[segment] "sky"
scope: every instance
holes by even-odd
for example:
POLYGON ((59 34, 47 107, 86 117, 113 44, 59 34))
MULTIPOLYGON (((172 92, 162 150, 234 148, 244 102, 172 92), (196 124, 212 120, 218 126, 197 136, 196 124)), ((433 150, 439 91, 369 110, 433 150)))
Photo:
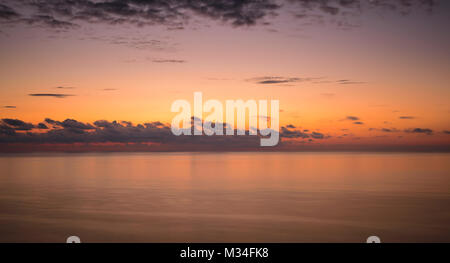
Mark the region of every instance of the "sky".
POLYGON ((170 111, 171 103, 178 99, 193 101, 193 92, 202 91, 204 100, 215 99, 224 102, 228 99, 276 99, 280 101, 280 143, 277 150, 408 150, 412 151, 433 150, 450 151, 450 63, 449 2, 425 0, 384 1, 380 0, 242 0, 116 1, 60 0, 56 1, 0 0, 0 152, 62 150, 86 151, 97 150, 188 150, 192 149, 251 150, 255 148, 255 138, 175 138, 170 132, 170 121, 177 114, 170 111))

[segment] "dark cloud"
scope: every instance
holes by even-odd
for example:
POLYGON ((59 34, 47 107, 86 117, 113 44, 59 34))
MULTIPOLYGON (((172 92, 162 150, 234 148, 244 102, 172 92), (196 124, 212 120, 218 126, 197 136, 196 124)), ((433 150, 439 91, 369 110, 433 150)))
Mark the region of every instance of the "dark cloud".
POLYGON ((249 79, 248 81, 254 82, 257 84, 285 84, 299 82, 304 82, 313 80, 315 78, 307 78, 291 77, 271 76, 263 76, 265 77, 260 77, 249 79))
MULTIPOLYGON (((190 149, 197 149, 200 147, 223 150, 241 148, 258 148, 260 144, 260 136, 175 136, 168 125, 158 121, 134 125, 130 122, 124 121, 119 122, 115 121, 99 120, 92 124, 80 122, 76 120, 70 119, 63 121, 58 121, 48 118, 44 121, 54 127, 44 132, 38 132, 16 133, 17 127, 22 127, 26 125, 24 121, 5 119, 0 124, 0 143, 37 143, 41 144, 92 143, 156 143, 161 144, 179 149, 186 147, 190 149), (11 127, 14 123, 15 127, 11 127)), ((41 129, 49 128, 43 122, 36 126, 41 129)))
POLYGON ((310 135, 299 130, 296 130, 290 129, 286 127, 281 127, 281 129, 280 136, 286 138, 309 138, 310 136, 310 135))
POLYGON ((61 20, 59 20, 55 18, 50 14, 46 14, 44 15, 35 15, 31 17, 27 18, 23 18, 21 21, 26 23, 30 25, 39 25, 57 29, 68 29, 77 28, 78 26, 79 25, 73 23, 61 20))
POLYGON ((9 20, 18 18, 20 15, 13 9, 7 6, 0 3, 0 20, 9 20))
MULTIPOLYGON (((31 17, 25 16, 26 11, 21 15, 31 23, 45 23, 53 27, 62 27, 73 26, 76 22, 105 23, 113 25, 128 23, 139 26, 159 24, 166 25, 172 29, 179 29, 183 28, 183 24, 187 23, 192 16, 199 16, 228 23, 234 26, 253 25, 280 7, 271 0, 218 0, 214 1, 196 0, 153 0, 149 1, 141 0, 100 0, 96 1, 80 0, 36 0, 32 1, 21 1, 20 3, 24 9, 33 10, 31 17)), ((3 13, 10 16, 14 14, 10 9, 5 6, 3 13)))
POLYGON ((87 130, 94 129, 94 127, 92 125, 83 123, 72 119, 67 119, 62 122, 57 123, 64 128, 72 129, 87 130))
POLYGON ((431 135, 433 132, 433 130, 426 128, 409 128, 411 129, 406 129, 405 132, 410 133, 415 133, 431 135))
POLYGON ((47 125, 43 123, 39 123, 37 126, 38 129, 48 129, 48 126, 47 125))
POLYGON ((3 108, 11 109, 15 109, 16 107, 17 106, 5 105, 7 106, 3 106, 3 108))
POLYGON ((59 125, 59 122, 51 119, 50 118, 46 118, 45 121, 46 122, 49 124, 55 125, 59 125))
POLYGON ((397 129, 389 128, 382 128, 381 131, 384 132, 398 132, 398 130, 397 129))
POLYGON ((444 130, 443 133, 446 134, 450 134, 450 131, 448 130, 444 130))
POLYGON ((355 116, 348 116, 344 119, 354 121, 360 120, 360 118, 355 116))
POLYGON ((317 132, 312 132, 311 135, 312 138, 318 139, 322 139, 324 138, 324 134, 317 132))
POLYGON ((363 125, 364 124, 361 120, 360 122, 360 118, 356 116, 346 116, 346 118, 341 120, 342 121, 353 121, 353 124, 359 125, 363 125))
POLYGON ((2 119, 3 124, 5 124, 15 130, 30 130, 34 128, 34 125, 30 123, 27 123, 21 120, 15 119, 10 119, 4 118, 6 119, 2 119))
MULTIPOLYGON (((380 145, 375 147, 362 144, 358 146, 351 145, 315 144, 320 148, 303 148, 310 142, 330 138, 330 136, 317 131, 311 132, 291 128, 295 125, 286 125, 280 129, 280 146, 269 149, 261 149, 260 144, 260 136, 176 136, 172 134, 169 125, 158 121, 135 125, 127 121, 114 121, 100 120, 90 124, 71 119, 59 121, 48 118, 43 122, 36 125, 15 119, 0 119, 0 152, 35 151, 65 151, 71 149, 75 151, 94 151, 99 150, 116 151, 209 151, 280 150, 284 151, 313 150, 379 150, 394 151, 398 150, 421 151, 449 151, 448 144, 436 146, 432 145, 424 146, 398 146, 380 145), (119 145, 115 148, 108 148, 110 145, 119 145), (77 145, 68 147, 66 144, 75 144, 77 145), (41 130, 35 132, 32 128, 41 130)), ((432 130, 420 128, 406 130, 412 133, 432 134, 432 130)), ((352 139, 361 139, 350 134, 352 139)), ((345 134, 336 138, 343 138, 348 134, 345 134)), ((447 135, 450 131, 444 131, 447 135)))
POLYGON ((12 128, 9 126, 2 123, 0 123, 0 135, 9 136, 14 136, 16 133, 14 128, 12 128))
POLYGON ((394 128, 383 128, 379 129, 375 128, 369 128, 369 131, 378 131, 390 133, 393 132, 399 132, 399 130, 394 128))
POLYGON ((29 96, 38 97, 47 97, 64 98, 70 96, 76 96, 74 95, 68 94, 64 94, 48 93, 36 93, 32 94, 29 94, 29 96))
MULTIPOLYGON (((138 26, 155 25, 166 25, 169 30, 181 30, 190 21, 197 17, 220 21, 235 26, 249 26, 257 24, 269 25, 268 18, 274 17, 280 14, 281 7, 285 6, 295 17, 303 20, 308 19, 310 23, 323 24, 326 17, 339 26, 348 28, 355 26, 348 21, 347 17, 358 15, 364 10, 374 9, 387 10, 404 15, 416 8, 431 10, 435 1, 429 0, 375 0, 371 1, 361 0, 229 0, 95 0, 4 0, 0 6, 0 20, 11 22, 23 22, 33 25, 39 25, 61 29, 68 29, 77 27, 83 23, 100 23, 114 25, 130 24, 138 26)), ((357 84, 348 82, 342 84, 357 84)))
POLYGON ((282 138, 299 138, 303 139, 310 138, 319 139, 323 139, 327 137, 323 134, 318 132, 313 132, 309 133, 309 130, 306 129, 302 131, 297 129, 295 129, 295 126, 291 124, 281 127, 280 136, 282 138))
MULTIPOLYGON (((295 15, 295 17, 310 24, 323 24, 330 23, 345 29, 350 29, 359 26, 360 24, 348 18, 357 17, 367 11, 379 10, 383 13, 390 12, 396 14, 405 15, 419 9, 427 12, 431 12, 434 6, 435 1, 431 0, 347 0, 286 0, 294 5, 290 9, 295 15)), ((355 83, 344 83, 347 84, 357 84, 355 83)))
POLYGON ((415 117, 413 116, 400 116, 399 119, 415 119, 415 117))

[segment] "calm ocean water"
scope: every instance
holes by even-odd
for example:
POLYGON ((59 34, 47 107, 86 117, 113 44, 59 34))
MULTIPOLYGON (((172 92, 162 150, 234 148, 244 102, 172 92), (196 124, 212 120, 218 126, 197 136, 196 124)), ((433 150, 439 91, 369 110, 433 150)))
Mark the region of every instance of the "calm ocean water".
POLYGON ((325 153, 112 153, 103 154, 15 155, 0 155, 0 242, 64 242, 69 235, 78 235, 83 242, 364 242, 369 235, 378 235, 383 242, 450 242, 450 154, 325 153))

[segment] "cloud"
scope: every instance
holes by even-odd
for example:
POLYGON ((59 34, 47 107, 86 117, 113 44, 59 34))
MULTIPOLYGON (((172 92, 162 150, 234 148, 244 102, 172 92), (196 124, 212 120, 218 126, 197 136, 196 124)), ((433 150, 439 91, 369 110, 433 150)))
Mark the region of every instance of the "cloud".
POLYGON ((33 94, 29 94, 29 96, 38 97, 47 97, 64 98, 70 96, 74 96, 76 95, 66 94, 49 93, 35 93, 33 94))
POLYGON ((295 125, 289 124, 285 126, 281 126, 280 137, 285 138, 292 138, 290 139, 297 138, 305 139, 308 138, 319 139, 323 139, 327 137, 323 134, 318 132, 313 132, 309 133, 309 130, 306 129, 302 131, 297 129, 295 129, 295 125))
POLYGON ((7 106, 3 106, 3 108, 11 109, 15 109, 16 107, 17 106, 5 105, 7 106))
POLYGON ((48 126, 47 125, 43 123, 39 123, 37 126, 38 129, 48 129, 48 126))
POLYGON ((290 9, 295 15, 295 17, 310 24, 322 24, 329 23, 345 29, 350 29, 359 26, 359 23, 352 22, 349 18, 356 17, 367 11, 377 10, 383 12, 390 12, 395 14, 406 15, 418 9, 425 9, 426 12, 431 12, 433 9, 435 1, 431 0, 369 0, 371 1, 363 0, 287 0, 287 2, 291 3, 290 9))
POLYGON ((58 122, 58 126, 59 125, 64 128, 71 129, 85 130, 96 129, 90 124, 85 124, 81 122, 79 122, 73 119, 66 119, 66 120, 62 122, 58 122))
MULTIPOLYGON (((437 150, 442 151, 449 151, 448 144, 438 145, 390 145, 382 144, 374 146, 362 143, 357 145, 347 144, 322 143, 318 141, 330 138, 330 136, 317 131, 310 132, 305 129, 301 130, 293 128, 292 124, 281 127, 280 132, 280 145, 266 150, 260 147, 260 136, 174 136, 168 124, 157 121, 140 124, 134 124, 128 121, 114 121, 100 120, 93 123, 86 123, 71 119, 60 121, 47 118, 44 122, 34 125, 21 120, 13 119, 0 119, 0 152, 60 151, 204 151, 239 151, 272 150, 279 151, 318 150, 343 150, 347 151, 354 150, 377 150, 394 151, 398 150, 419 151, 437 150), (309 149, 306 145, 315 146, 309 149), (308 144, 314 140, 316 143, 308 144)), ((406 130, 412 133, 432 134, 432 130, 420 128, 406 130)), ((362 138, 350 134, 347 137, 357 140, 362 138)), ((344 138, 345 134, 335 138, 344 138)))
POLYGON ((310 136, 310 135, 299 130, 296 130, 290 129, 286 127, 281 127, 280 137, 289 138, 309 138, 310 136))
POLYGON ((175 136, 168 125, 158 121, 134 125, 130 122, 126 121, 119 122, 115 121, 99 120, 94 122, 93 124, 80 122, 73 119, 68 119, 60 121, 47 118, 42 122, 35 126, 20 120, 7 119, 3 119, 0 124, 0 143, 68 144, 75 143, 155 143, 173 147, 173 149, 180 149, 184 147, 187 149, 213 149, 224 150, 228 149, 259 148, 260 142, 260 136, 254 136, 175 136), (48 131, 33 132, 29 130, 35 128, 48 131), (15 132, 21 130, 27 130, 27 132, 15 132))
POLYGON ((344 119, 354 121, 360 120, 360 118, 355 116, 348 116, 344 119))
POLYGON ((20 20, 30 25, 40 25, 45 26, 50 28, 61 29, 71 29, 80 27, 76 24, 67 21, 59 20, 54 17, 50 14, 39 14, 26 18, 22 18, 24 19, 20 20))
POLYGON ((377 131, 389 133, 394 132, 398 132, 401 131, 395 128, 383 128, 379 129, 375 128, 369 128, 369 131, 377 131))
POLYGON ((15 130, 21 130, 25 131, 30 130, 34 128, 34 125, 30 123, 27 123, 21 120, 16 119, 12 119, 4 118, 6 119, 2 119, 3 125, 5 125, 15 130))
POLYGON ((0 3, 0 20, 9 20, 18 18, 20 15, 13 9, 7 6, 0 3))
POLYGON ((113 45, 119 45, 140 50, 156 50, 163 51, 161 50, 169 51, 175 49, 174 44, 170 44, 169 42, 162 40, 154 39, 148 36, 131 37, 127 36, 115 36, 111 37, 107 36, 108 37, 93 37, 90 39, 109 43, 113 45))
POLYGON ((450 131, 448 130, 444 130, 443 133, 446 134, 450 134, 450 131))
POLYGON ((336 81, 338 84, 346 85, 355 84, 364 84, 365 82, 356 81, 352 81, 347 79, 344 79, 336 81))
POLYGON ((363 125, 364 123, 360 121, 355 121, 357 122, 353 122, 353 124, 359 125, 363 125))
POLYGON ((260 136, 250 136, 248 129, 245 136, 175 136, 168 125, 158 121, 150 122, 134 125, 130 122, 126 121, 115 121, 99 120, 92 123, 85 123, 72 119, 67 119, 63 121, 59 121, 48 118, 44 121, 35 126, 19 120, 3 119, 0 124, 0 143, 11 145, 12 144, 43 145, 74 144, 118 143, 125 144, 154 144, 158 145, 158 149, 189 150, 215 150, 260 149, 260 136), (40 129, 39 131, 29 131, 33 128, 40 129), (19 129, 28 131, 18 133, 19 129), (25 128, 25 124, 30 126, 25 128))
MULTIPOLYGON (((0 123, 0 135, 9 136, 14 136, 16 133, 14 128, 12 128, 9 126, 2 123, 0 123)), ((1 138, 0 140, 1 142, 1 138)))
POLYGON ((311 135, 312 138, 318 139, 322 139, 324 138, 324 134, 317 132, 312 132, 311 135))
POLYGON ((169 59, 154 59, 156 60, 151 60, 155 63, 184 63, 187 61, 183 60, 169 59))
POLYGON ((433 130, 426 128, 409 128, 411 129, 406 129, 405 132, 408 133, 415 133, 431 135, 433 132, 433 130))
POLYGON ((247 80, 253 82, 257 84, 267 85, 268 84, 284 84, 300 82, 304 82, 311 81, 316 78, 307 78, 291 77, 271 76, 266 76, 262 77, 258 77, 250 79, 247 80))
POLYGON ((80 27, 84 23, 117 25, 130 24, 139 27, 151 25, 164 25, 171 30, 183 30, 188 23, 196 18, 203 18, 222 22, 235 27, 255 25, 259 24, 266 25, 270 24, 270 18, 281 15, 283 8, 301 21, 308 19, 309 23, 322 24, 327 20, 340 27, 349 28, 356 26, 351 23, 348 18, 360 14, 364 11, 377 9, 403 15, 409 13, 413 10, 419 8, 431 11, 434 6, 434 0, 396 0, 388 1, 376 0, 372 1, 360 0, 153 0, 149 1, 141 0, 45 0, 3 0, 0 6, 0 21, 24 23, 59 29, 68 29, 80 27))
POLYGON ((49 118, 46 118, 45 121, 46 122, 53 125, 59 125, 60 122, 53 120, 49 118))
POLYGON ((400 116, 399 119, 415 119, 415 117, 413 116, 400 116))
MULTIPOLYGON (((219 0, 215 1, 193 0, 155 0, 151 1, 133 0, 99 0, 95 1, 79 0, 63 0, 57 1, 37 0, 35 1, 24 1, 20 2, 21 8, 25 11, 20 14, 23 20, 27 20, 31 23, 42 23, 52 27, 69 27, 74 26, 76 22, 102 23, 111 25, 124 24, 132 24, 137 26, 152 25, 165 25, 172 29, 180 29, 194 16, 199 16, 214 20, 218 20, 236 26, 253 25, 267 16, 280 7, 271 0, 219 0)), ((1 9, 10 20, 14 15, 9 7, 5 6, 5 8, 1 9)), ((16 11, 16 16, 20 15, 16 11)), ((14 1, 5 1, 11 3, 14 1)))

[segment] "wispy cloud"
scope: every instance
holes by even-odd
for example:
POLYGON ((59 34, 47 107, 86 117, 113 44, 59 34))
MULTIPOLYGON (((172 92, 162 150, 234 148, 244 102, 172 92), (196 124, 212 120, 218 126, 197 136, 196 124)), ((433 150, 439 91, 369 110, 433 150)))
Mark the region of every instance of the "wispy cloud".
POLYGON ((258 77, 246 80, 252 82, 253 82, 257 84, 267 85, 268 84, 286 84, 300 82, 305 82, 314 80, 316 78, 312 78, 292 77, 272 76, 266 76, 262 77, 258 77))
POLYGON ((344 79, 336 81, 336 83, 344 85, 359 84, 364 84, 367 82, 355 81, 354 81, 346 79, 344 79))
POLYGON ((187 62, 185 60, 169 59, 156 59, 152 60, 152 62, 157 63, 183 63, 187 62))
POLYGON ((377 131, 389 133, 394 132, 399 132, 401 131, 395 128, 379 128, 381 129, 375 128, 369 128, 369 131, 377 131))
POLYGON ((32 93, 34 94, 29 94, 29 96, 36 97, 48 97, 61 98, 65 98, 71 96, 76 96, 71 94, 66 94, 50 93, 32 93))

